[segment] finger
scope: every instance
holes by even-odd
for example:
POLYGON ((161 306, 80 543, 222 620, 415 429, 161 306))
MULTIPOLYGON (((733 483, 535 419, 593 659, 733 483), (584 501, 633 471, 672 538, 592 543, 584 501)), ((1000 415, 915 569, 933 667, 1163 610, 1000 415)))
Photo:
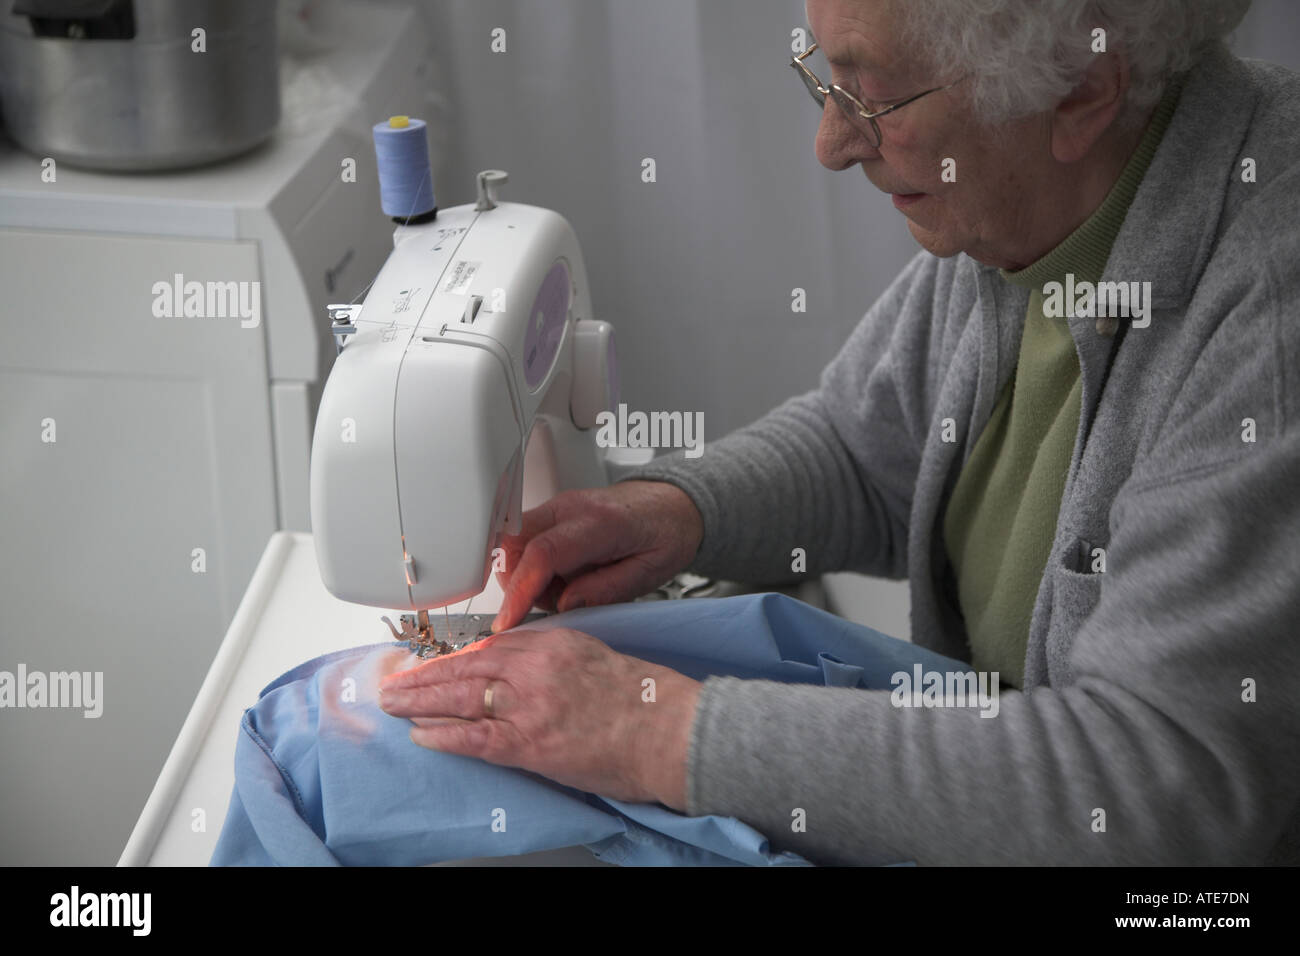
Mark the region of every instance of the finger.
POLYGON ((464 721, 432 726, 413 726, 410 732, 410 739, 415 743, 428 749, 468 756, 483 757, 488 748, 488 738, 487 727, 490 722, 464 721))
MULTIPOLYGON (((525 620, 529 612, 535 607, 549 613, 555 613, 557 609, 557 603, 567 583, 564 579, 555 578, 548 585, 543 594, 536 599, 526 612, 510 625, 501 624, 505 619, 501 617, 500 610, 489 628, 494 629, 492 635, 494 637, 512 630, 525 620)), ((468 645, 472 647, 477 645, 468 645)))
POLYGON ((507 706, 511 697, 506 682, 487 677, 387 691, 381 696, 380 707, 390 716, 428 719, 453 718, 465 720, 500 719, 502 714, 501 708, 507 706), (491 711, 488 707, 488 691, 491 690, 491 711))
POLYGON ((519 535, 510 537, 525 541, 555 526, 559 518, 559 512, 556 495, 537 506, 524 512, 521 518, 521 531, 519 535))
POLYGON ((490 642, 494 636, 490 636, 471 643, 455 651, 426 659, 417 658, 415 663, 392 671, 380 678, 380 688, 384 687, 400 675, 408 675, 425 672, 439 667, 450 657, 472 650, 480 651, 494 645, 490 642))
POLYGON ((529 541, 521 556, 515 562, 515 567, 504 592, 500 609, 491 626, 493 632, 508 629, 520 621, 534 604, 538 603, 550 585, 554 576, 559 572, 557 566, 561 560, 560 541, 548 532, 529 541))
POLYGON ((608 544, 592 546, 600 538, 593 536, 591 526, 586 522, 564 524, 541 534, 530 541, 518 562, 502 600, 502 606, 492 625, 492 631, 506 630, 518 623, 545 592, 555 578, 570 574, 587 566, 608 560, 612 546, 608 544))
POLYGON ((494 635, 451 654, 425 661, 411 668, 384 676, 379 683, 380 694, 473 677, 497 676, 511 666, 510 655, 526 649, 528 640, 521 635, 504 634, 494 635))
POLYGON ((443 752, 475 757, 506 766, 519 766, 522 747, 522 737, 512 725, 501 721, 488 720, 449 723, 432 726, 414 726, 410 733, 411 740, 422 747, 443 752))
POLYGON ((501 542, 506 558, 506 572, 507 578, 531 539, 555 526, 559 517, 554 497, 542 504, 525 512, 521 518, 521 531, 517 534, 507 534, 502 536, 501 542))
POLYGON ((550 582, 541 597, 535 602, 535 606, 541 607, 552 612, 557 611, 557 603, 567 584, 566 579, 557 577, 550 582))
POLYGON ((499 546, 504 550, 503 566, 502 570, 496 572, 498 582, 503 593, 509 590, 509 586, 527 543, 527 539, 506 536, 501 539, 499 546))
POLYGON ((515 569, 529 541, 535 536, 552 528, 558 519, 558 514, 553 498, 536 507, 524 512, 521 518, 521 531, 517 534, 503 534, 498 544, 504 551, 504 571, 497 571, 497 578, 503 592, 507 591, 515 569))
MULTIPOLYGON (((495 577, 498 585, 503 595, 509 588, 509 583, 511 576, 511 572, 507 570, 495 572, 495 577)), ((508 570, 510 566, 509 559, 506 566, 508 570)))
POLYGON ((660 577, 649 565, 642 555, 634 555, 614 564, 594 569, 571 580, 563 590, 557 602, 557 609, 562 612, 582 607, 616 603, 633 599, 652 590, 661 583, 660 577))

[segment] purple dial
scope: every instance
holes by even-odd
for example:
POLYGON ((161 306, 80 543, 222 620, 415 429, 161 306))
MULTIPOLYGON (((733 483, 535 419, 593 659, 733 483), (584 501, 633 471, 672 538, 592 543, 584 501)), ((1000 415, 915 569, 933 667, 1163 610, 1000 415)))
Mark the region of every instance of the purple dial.
POLYGON ((524 345, 524 361, 525 379, 529 389, 536 389, 550 369, 561 341, 570 305, 571 284, 568 269, 561 259, 551 269, 542 283, 528 316, 528 322, 524 345))

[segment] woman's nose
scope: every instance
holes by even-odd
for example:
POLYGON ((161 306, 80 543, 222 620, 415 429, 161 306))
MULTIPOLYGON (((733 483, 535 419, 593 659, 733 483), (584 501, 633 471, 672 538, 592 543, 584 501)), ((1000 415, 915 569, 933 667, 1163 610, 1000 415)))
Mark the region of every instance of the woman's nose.
POLYGON ((837 105, 829 97, 823 109, 822 118, 818 128, 815 147, 817 158, 822 165, 832 170, 843 170, 862 160, 876 157, 878 153, 869 143, 867 137, 851 124, 837 105))

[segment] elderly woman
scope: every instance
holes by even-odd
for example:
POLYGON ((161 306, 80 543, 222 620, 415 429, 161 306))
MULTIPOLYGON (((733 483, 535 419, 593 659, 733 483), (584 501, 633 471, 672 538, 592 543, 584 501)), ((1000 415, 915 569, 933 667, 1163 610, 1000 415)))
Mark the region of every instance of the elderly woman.
POLYGON ((384 709, 423 718, 412 737, 425 746, 528 768, 582 789, 742 820, 816 862, 1027 863, 1247 863, 1295 860, 1300 803, 1300 494, 1300 323, 1300 79, 1283 69, 1234 59, 1221 40, 1241 19, 1249 0, 807 0, 815 44, 791 64, 822 110, 816 155, 831 170, 857 168, 892 201, 923 249, 871 309, 811 393, 795 398, 691 460, 668 456, 609 489, 564 493, 525 517, 497 626, 507 630, 539 599, 565 609, 630 599, 681 570, 759 582, 791 579, 791 551, 804 548, 807 573, 846 570, 910 579, 914 642, 1000 676, 1004 688, 995 720, 969 708, 900 709, 890 694, 723 678, 697 682, 658 667, 659 707, 645 708, 635 693, 646 667, 573 630, 497 634, 483 650, 389 679, 384 709), (791 828, 792 807, 806 812, 807 829, 791 828))

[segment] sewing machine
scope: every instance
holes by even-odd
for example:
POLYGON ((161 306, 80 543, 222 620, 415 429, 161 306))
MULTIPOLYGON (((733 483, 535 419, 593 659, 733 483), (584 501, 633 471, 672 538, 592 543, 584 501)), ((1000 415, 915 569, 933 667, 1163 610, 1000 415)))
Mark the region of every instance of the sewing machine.
POLYGON ((586 274, 577 239, 565 218, 550 210, 496 200, 507 174, 493 170, 477 175, 477 202, 437 212, 432 221, 396 227, 393 250, 361 304, 328 306, 339 354, 324 388, 312 445, 310 493, 312 527, 322 580, 331 593, 346 601, 378 607, 410 609, 392 635, 423 656, 449 652, 480 636, 472 630, 437 632, 427 612, 482 593, 493 567, 502 571, 504 552, 497 549, 503 532, 519 533, 521 512, 565 489, 607 484, 604 450, 596 446, 596 415, 618 404, 613 328, 592 318, 586 274))

